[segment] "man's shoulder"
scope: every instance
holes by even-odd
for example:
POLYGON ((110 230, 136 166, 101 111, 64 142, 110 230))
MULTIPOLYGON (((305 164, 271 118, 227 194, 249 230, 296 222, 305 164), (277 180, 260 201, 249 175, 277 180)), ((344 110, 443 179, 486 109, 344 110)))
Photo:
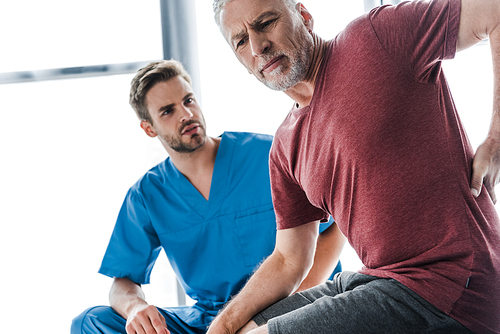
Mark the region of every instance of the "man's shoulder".
POLYGON ((257 133, 243 132, 225 132, 222 136, 221 148, 224 145, 223 149, 226 155, 230 152, 232 159, 232 163, 241 166, 246 166, 247 169, 251 165, 259 165, 266 166, 268 165, 269 153, 272 145, 273 137, 270 135, 257 133))
POLYGON ((266 134, 247 132, 223 132, 222 138, 234 141, 242 145, 249 144, 268 143, 272 143, 273 136, 266 134))
POLYGON ((136 194, 140 194, 149 188, 158 185, 163 184, 168 175, 169 171, 168 165, 170 164, 170 158, 168 158, 156 165, 150 169, 133 184, 130 188, 129 192, 136 194))
POLYGON ((225 132, 222 136, 222 140, 228 142, 232 142, 237 152, 254 151, 263 150, 267 154, 270 149, 273 140, 273 136, 266 134, 255 133, 247 132, 225 132))

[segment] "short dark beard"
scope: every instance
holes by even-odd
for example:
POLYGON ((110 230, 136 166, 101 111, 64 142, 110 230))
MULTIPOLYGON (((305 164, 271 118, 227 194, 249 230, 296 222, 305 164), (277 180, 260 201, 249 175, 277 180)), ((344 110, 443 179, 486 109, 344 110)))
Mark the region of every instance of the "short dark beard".
POLYGON ((185 143, 181 142, 178 138, 174 139, 173 138, 171 142, 169 142, 169 146, 175 151, 179 153, 191 153, 195 151, 204 145, 206 141, 206 136, 203 137, 198 134, 194 134, 191 139, 196 139, 196 143, 194 145, 190 143, 185 143))
MULTIPOLYGON (((201 147, 206 143, 207 138, 205 129, 203 125, 199 124, 202 133, 197 133, 191 136, 191 139, 195 139, 195 143, 185 143, 181 141, 182 134, 180 137, 168 136, 164 136, 165 141, 170 148, 179 153, 191 153, 195 151, 201 147)), ((188 126, 196 122, 193 121, 191 122, 187 122, 181 131, 187 126, 188 126)))

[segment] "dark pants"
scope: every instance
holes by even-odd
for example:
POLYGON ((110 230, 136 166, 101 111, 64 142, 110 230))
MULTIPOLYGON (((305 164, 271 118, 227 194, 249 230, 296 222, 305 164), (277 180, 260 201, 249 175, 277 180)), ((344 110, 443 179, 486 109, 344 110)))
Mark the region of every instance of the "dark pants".
POLYGON ((268 324, 268 332, 272 334, 329 333, 401 333, 405 334, 416 333, 448 333, 452 334, 471 333, 467 328, 442 312, 415 293, 394 279, 386 279, 349 272, 343 272, 335 276, 333 280, 321 285, 303 292, 297 293, 271 306, 253 318, 258 325, 268 324))

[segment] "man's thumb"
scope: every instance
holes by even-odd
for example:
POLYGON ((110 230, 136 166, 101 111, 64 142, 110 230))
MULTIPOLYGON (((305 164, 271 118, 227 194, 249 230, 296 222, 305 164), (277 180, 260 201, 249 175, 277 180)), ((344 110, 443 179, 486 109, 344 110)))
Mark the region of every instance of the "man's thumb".
POLYGON ((478 197, 480 195, 482 187, 483 180, 483 176, 482 173, 477 173, 474 169, 471 182, 471 192, 474 197, 478 197))

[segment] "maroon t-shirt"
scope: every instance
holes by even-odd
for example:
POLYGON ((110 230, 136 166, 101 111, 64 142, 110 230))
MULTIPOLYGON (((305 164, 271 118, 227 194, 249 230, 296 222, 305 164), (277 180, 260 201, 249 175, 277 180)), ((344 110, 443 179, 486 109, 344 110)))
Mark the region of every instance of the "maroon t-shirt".
POLYGON ((279 229, 291 228, 332 215, 364 264, 361 273, 396 279, 472 330, 479 333, 500 333, 500 226, 498 216, 486 190, 476 200, 470 193, 470 181, 473 152, 459 119, 439 61, 455 56, 460 14, 460 0, 408 1, 399 5, 382 7, 354 21, 331 42, 320 69, 310 105, 301 109, 293 108, 277 132, 272 149, 270 162, 273 198, 279 229))

